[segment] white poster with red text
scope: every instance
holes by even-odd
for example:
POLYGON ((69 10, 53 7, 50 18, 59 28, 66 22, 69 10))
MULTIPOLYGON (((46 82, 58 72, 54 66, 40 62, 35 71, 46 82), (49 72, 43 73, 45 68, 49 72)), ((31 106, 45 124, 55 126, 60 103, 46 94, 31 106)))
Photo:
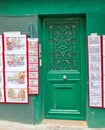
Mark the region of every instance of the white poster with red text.
POLYGON ((28 63, 29 69, 29 94, 38 94, 39 92, 39 71, 38 56, 38 49, 39 51, 38 47, 39 49, 38 42, 38 38, 28 38, 28 59, 29 65, 28 63))
POLYGON ((0 103, 4 103, 5 101, 4 88, 4 76, 3 73, 4 75, 3 64, 3 48, 2 39, 2 35, 0 35, 0 103))
POLYGON ((102 107, 102 54, 101 56, 102 52, 101 47, 102 49, 101 41, 101 37, 96 35, 90 35, 92 36, 88 36, 88 70, 89 86, 89 106, 92 107, 102 107))

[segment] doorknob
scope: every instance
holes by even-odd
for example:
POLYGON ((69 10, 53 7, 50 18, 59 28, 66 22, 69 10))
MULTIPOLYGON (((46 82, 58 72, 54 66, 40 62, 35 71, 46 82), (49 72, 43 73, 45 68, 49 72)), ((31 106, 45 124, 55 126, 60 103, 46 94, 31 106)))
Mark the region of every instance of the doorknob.
POLYGON ((67 78, 67 76, 65 75, 63 75, 63 79, 66 80, 67 78))

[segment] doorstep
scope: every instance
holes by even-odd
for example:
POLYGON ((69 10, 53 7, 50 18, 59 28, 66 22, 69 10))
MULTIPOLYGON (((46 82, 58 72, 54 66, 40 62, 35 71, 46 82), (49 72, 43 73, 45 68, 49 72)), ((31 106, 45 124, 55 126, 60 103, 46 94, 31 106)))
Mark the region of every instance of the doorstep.
MULTIPOLYGON (((41 124, 37 125, 29 124, 24 124, 16 122, 13 122, 0 120, 0 130, 96 130, 98 129, 96 128, 87 128, 86 121, 80 121, 64 120, 54 120, 44 119, 41 124)), ((105 130, 105 128, 99 128, 98 130, 105 130)))
POLYGON ((74 127, 78 128, 76 127, 81 128, 87 128, 87 124, 86 121, 82 121, 78 120, 79 121, 75 120, 57 120, 53 119, 55 120, 51 119, 44 119, 41 124, 49 125, 53 125, 57 127, 62 127, 63 126, 70 127, 74 127))

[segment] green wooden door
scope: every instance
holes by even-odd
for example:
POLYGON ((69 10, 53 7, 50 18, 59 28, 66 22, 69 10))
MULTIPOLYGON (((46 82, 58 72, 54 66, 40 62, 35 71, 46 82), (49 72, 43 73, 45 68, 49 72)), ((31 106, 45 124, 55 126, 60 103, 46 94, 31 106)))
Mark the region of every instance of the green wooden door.
POLYGON ((49 118, 68 119, 73 119, 84 120, 86 112, 85 108, 86 104, 85 99, 86 101, 86 92, 85 94, 86 88, 86 52, 85 31, 85 23, 84 18, 80 17, 65 18, 61 18, 57 17, 59 18, 45 18, 43 21, 43 33, 44 37, 43 50, 43 59, 44 79, 44 94, 45 114, 45 118, 49 118))

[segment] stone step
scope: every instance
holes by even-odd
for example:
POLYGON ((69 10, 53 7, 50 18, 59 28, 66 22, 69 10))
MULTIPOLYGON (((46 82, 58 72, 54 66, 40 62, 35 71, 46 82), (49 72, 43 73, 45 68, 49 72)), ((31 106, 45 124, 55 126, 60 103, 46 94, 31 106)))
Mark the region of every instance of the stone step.
MULTIPOLYGON (((1 120, 0 123, 0 130, 89 130, 87 129, 92 130, 97 130, 96 128, 87 128, 86 122, 76 121, 77 122, 73 121, 57 120, 43 120, 41 124, 40 125, 24 124, 19 123, 15 122, 5 121, 1 120)), ((100 128, 99 130, 105 130, 105 128, 100 128)))
POLYGON ((55 120, 51 119, 44 119, 42 122, 42 124, 49 125, 61 126, 65 126, 68 127, 66 126, 71 127, 78 127, 79 128, 80 127, 87 128, 87 124, 86 121, 72 120, 57 120, 53 119, 55 120))

